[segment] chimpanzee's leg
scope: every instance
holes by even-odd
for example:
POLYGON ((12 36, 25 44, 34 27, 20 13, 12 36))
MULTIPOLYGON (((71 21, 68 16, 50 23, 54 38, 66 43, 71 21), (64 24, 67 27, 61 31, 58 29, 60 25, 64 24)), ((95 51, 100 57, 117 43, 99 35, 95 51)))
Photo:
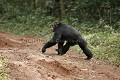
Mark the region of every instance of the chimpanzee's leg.
POLYGON ((87 42, 82 38, 80 38, 78 43, 80 47, 83 51, 86 56, 87 56, 86 60, 90 60, 93 56, 92 52, 88 49, 87 44, 87 42))
POLYGON ((58 49, 55 50, 58 51, 58 55, 62 54, 62 52, 64 41, 62 41, 58 43, 58 49))
POLYGON ((76 43, 67 42, 63 47, 62 52, 62 56, 64 54, 69 50, 70 46, 76 45, 74 44, 76 43))

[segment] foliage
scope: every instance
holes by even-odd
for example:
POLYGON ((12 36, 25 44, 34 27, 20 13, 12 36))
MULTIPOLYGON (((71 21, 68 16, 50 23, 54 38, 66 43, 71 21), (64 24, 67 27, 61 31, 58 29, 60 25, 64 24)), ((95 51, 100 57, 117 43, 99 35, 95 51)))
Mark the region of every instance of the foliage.
POLYGON ((5 71, 6 66, 6 62, 5 58, 1 55, 0 56, 0 80, 5 80, 8 76, 8 75, 5 71))
POLYGON ((83 22, 89 21, 93 22, 98 21, 101 19, 103 19, 105 22, 106 23, 110 25, 114 25, 116 22, 120 21, 120 4, 119 6, 120 0, 92 0, 94 1, 88 0, 64 0, 66 1, 60 0, 19 0, 11 0, 13 1, 7 0, 1 0, 0 7, 0 15, 4 17, 1 18, 6 19, 10 19, 8 20, 14 19, 19 16, 23 16, 32 14, 34 15, 39 14, 43 16, 50 16, 58 18, 61 20, 64 20, 64 18, 67 18, 70 22, 73 18, 80 23, 83 22))

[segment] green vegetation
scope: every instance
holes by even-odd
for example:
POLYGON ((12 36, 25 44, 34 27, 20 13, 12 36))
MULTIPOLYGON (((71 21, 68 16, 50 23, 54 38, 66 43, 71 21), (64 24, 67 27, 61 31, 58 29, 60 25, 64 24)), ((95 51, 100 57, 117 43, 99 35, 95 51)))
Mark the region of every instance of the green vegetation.
MULTIPOLYGON (((120 66, 120 4, 119 6, 120 0, 73 0, 64 0, 66 1, 60 0, 11 0, 13 1, 7 0, 1 0, 0 7, 0 32, 5 32, 14 34, 18 35, 37 36, 43 38, 47 40, 51 38, 50 29, 51 23, 54 21, 60 21, 70 25, 74 27, 81 32, 81 33, 88 42, 90 47, 96 58, 109 61, 112 65, 113 64, 117 66, 120 66), (49 35, 44 35, 47 34, 49 35)), ((75 50, 79 51, 80 49, 76 46, 75 45, 75 50)))
POLYGON ((6 65, 6 61, 4 57, 0 55, 0 80, 5 80, 8 76, 7 72, 6 74, 5 71, 6 65))
POLYGON ((100 32, 98 33, 91 34, 87 36, 86 36, 88 40, 91 45, 90 45, 92 49, 95 54, 94 54, 97 58, 107 60, 111 63, 115 64, 116 66, 120 66, 120 53, 119 55, 120 51, 120 33, 108 33, 104 32, 106 33, 100 32))

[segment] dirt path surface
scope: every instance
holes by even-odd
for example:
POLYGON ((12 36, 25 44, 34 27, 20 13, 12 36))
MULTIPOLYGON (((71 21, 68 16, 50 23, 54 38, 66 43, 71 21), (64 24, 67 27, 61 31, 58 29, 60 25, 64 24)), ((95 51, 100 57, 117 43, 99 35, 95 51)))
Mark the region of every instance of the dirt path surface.
POLYGON ((70 50, 65 55, 61 56, 57 55, 57 52, 55 51, 56 47, 53 47, 46 50, 48 51, 44 54, 41 53, 41 49, 45 42, 46 41, 39 39, 41 38, 27 37, 22 37, 8 34, 2 33, 0 33, 0 54, 6 57, 9 61, 8 66, 6 70, 10 75, 10 78, 7 80, 120 80, 120 68, 108 64, 102 61, 94 59, 94 57, 92 60, 88 61, 84 60, 85 56, 76 52, 74 52, 70 50))

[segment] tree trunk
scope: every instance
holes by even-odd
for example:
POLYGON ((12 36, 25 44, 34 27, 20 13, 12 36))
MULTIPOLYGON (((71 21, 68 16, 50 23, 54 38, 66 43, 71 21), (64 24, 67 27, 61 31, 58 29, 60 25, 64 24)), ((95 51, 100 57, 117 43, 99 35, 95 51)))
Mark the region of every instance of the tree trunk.
POLYGON ((33 0, 33 11, 36 10, 36 0, 33 0))
POLYGON ((62 0, 60 0, 60 16, 61 20, 64 18, 65 14, 64 5, 64 1, 62 0))

